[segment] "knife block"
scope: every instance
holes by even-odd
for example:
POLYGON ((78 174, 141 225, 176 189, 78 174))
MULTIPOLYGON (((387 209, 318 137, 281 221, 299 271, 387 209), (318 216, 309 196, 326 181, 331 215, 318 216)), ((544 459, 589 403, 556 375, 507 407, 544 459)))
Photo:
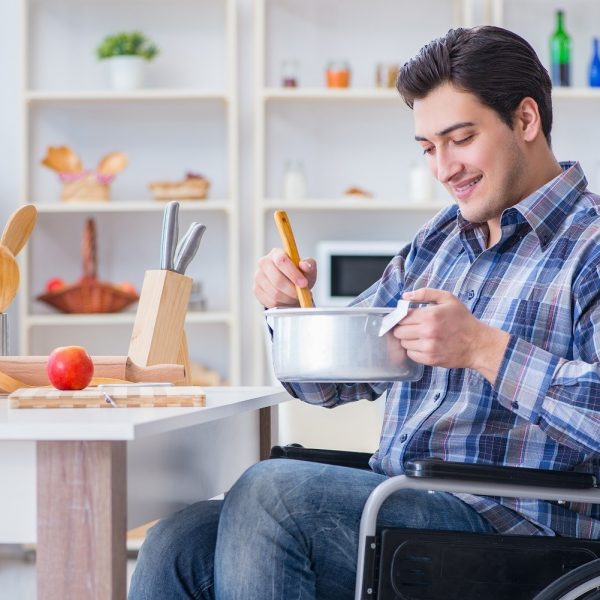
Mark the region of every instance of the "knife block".
POLYGON ((187 343, 184 327, 193 278, 168 270, 148 270, 145 274, 127 356, 138 366, 147 366, 172 363, 183 364, 185 368, 185 378, 182 384, 189 385, 191 378, 191 371, 187 343))

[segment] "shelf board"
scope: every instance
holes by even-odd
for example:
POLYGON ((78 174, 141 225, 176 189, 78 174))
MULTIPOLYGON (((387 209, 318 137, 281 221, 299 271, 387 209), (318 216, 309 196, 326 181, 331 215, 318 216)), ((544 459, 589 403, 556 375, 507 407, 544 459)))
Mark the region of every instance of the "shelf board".
MULTIPOLYGON (((110 213, 133 212, 162 212, 166 204, 166 201, 110 201, 106 202, 72 202, 40 203, 35 205, 39 213, 82 213, 99 212, 110 213)), ((184 200, 180 201, 180 211, 229 211, 231 205, 228 200, 220 199, 207 199, 209 200, 192 201, 184 200)))
MULTIPOLYGON (((397 101, 401 100, 398 91, 393 88, 351 88, 341 89, 319 88, 264 88, 263 93, 264 100, 340 100, 397 101)), ((553 97, 559 99, 600 99, 600 88, 584 87, 557 87, 552 90, 553 97)))
POLYGON ((595 99, 600 100, 600 88, 586 87, 557 87, 552 89, 552 94, 555 99, 595 99))
MULTIPOLYGON (((72 314, 64 314, 30 315, 26 317, 26 323, 29 328, 35 327, 64 326, 73 325, 80 326, 101 325, 99 326, 122 325, 133 325, 135 317, 135 313, 72 314)), ((186 324, 221 323, 227 324, 231 322, 231 316, 229 312, 221 311, 207 311, 203 312, 189 312, 186 317, 186 324)))
POLYGON ((392 88, 348 88, 342 89, 320 88, 267 88, 263 90, 263 98, 266 100, 367 100, 390 101, 401 101, 398 91, 392 88))
POLYGON ((193 100, 229 101, 229 95, 222 90, 205 90, 156 88, 158 89, 144 89, 127 91, 101 90, 28 90, 24 94, 26 101, 34 103, 77 102, 122 101, 193 100))
POLYGON ((313 210, 342 210, 369 211, 373 210, 380 211, 403 211, 407 212, 416 211, 438 211, 450 204, 441 201, 421 202, 406 202, 402 203, 398 201, 367 199, 349 199, 345 198, 333 199, 310 199, 293 201, 282 199, 265 199, 262 203, 263 211, 274 210, 304 210, 308 211, 313 210))

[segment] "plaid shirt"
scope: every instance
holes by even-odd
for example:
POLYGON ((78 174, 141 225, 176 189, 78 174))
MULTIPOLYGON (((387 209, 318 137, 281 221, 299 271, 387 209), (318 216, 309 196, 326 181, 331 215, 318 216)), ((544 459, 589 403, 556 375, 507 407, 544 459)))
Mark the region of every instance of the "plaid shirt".
MULTIPOLYGON (((454 204, 438 213, 388 265, 381 279, 357 298, 353 305, 394 307, 404 291, 427 287, 451 291, 482 321, 512 334, 493 386, 475 370, 426 367, 420 381, 373 384, 285 384, 289 392, 307 402, 330 407, 360 399, 374 399, 388 391, 380 445, 370 461, 373 470, 390 476, 403 473, 403 461, 431 456, 461 462, 587 472, 600 477, 600 197, 586 190, 587 182, 578 163, 564 163, 563 173, 516 205, 505 210, 501 218, 501 239, 494 247, 486 249, 487 225, 467 222, 454 204)), ((490 522, 500 533, 600 538, 600 506, 455 494, 490 522)))

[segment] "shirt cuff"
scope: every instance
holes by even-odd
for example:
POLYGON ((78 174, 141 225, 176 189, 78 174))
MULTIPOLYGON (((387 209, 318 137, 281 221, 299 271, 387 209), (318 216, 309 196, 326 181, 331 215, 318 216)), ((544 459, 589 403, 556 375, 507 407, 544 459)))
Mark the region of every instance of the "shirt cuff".
POLYGON ((553 381, 555 371, 560 360, 558 357, 516 336, 511 335, 498 374, 494 388, 496 392, 498 401, 505 407, 514 412, 519 416, 535 424, 539 423, 544 400, 553 381))

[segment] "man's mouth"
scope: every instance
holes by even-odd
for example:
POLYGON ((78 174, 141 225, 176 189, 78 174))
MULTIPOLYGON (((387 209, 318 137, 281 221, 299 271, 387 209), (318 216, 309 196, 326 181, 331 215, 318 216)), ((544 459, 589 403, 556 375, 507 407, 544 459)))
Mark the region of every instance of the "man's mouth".
POLYGON ((481 175, 474 178, 461 183, 461 184, 452 186, 453 190, 457 197, 462 198, 466 197, 470 194, 472 190, 479 182, 482 178, 481 175))

